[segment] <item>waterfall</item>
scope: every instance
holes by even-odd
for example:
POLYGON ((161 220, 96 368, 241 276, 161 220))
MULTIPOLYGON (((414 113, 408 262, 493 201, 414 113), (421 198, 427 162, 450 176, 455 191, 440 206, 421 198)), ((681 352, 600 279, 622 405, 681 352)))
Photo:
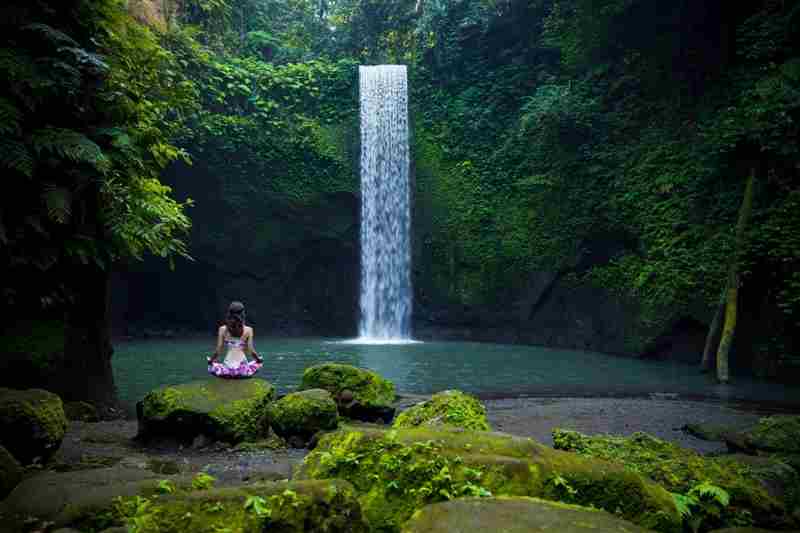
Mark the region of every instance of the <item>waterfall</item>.
POLYGON ((412 301, 411 274, 409 157, 407 84, 406 67, 394 65, 360 66, 361 173, 361 270, 359 336, 365 340, 399 341, 410 338, 412 301))

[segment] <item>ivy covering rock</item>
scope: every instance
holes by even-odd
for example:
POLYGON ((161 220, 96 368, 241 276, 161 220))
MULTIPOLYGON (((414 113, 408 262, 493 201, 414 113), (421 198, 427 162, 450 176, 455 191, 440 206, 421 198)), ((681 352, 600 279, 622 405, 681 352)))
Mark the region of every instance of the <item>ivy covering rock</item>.
POLYGON ((679 502, 686 504, 686 514, 694 513, 694 519, 702 518, 706 528, 747 523, 764 527, 796 527, 796 518, 792 516, 798 505, 800 478, 795 470, 784 463, 766 458, 752 458, 737 455, 708 457, 640 432, 627 437, 607 435, 587 436, 574 431, 553 429, 553 437, 555 449, 572 451, 582 456, 614 461, 630 471, 646 475, 675 495, 679 502), (704 506, 703 500, 717 500, 718 508, 712 515, 703 516, 703 509, 714 508, 715 504, 704 506))
POLYGON ((383 429, 371 427, 344 427, 321 437, 317 446, 305 459, 296 476, 301 479, 341 478, 351 482, 358 492, 363 511, 371 526, 381 531, 399 531, 403 523, 416 511, 426 505, 463 496, 485 496, 498 495, 533 496, 602 508, 644 527, 667 533, 678 533, 681 529, 681 519, 674 500, 668 492, 643 476, 611 463, 551 449, 531 439, 493 433, 441 428, 383 429))
POLYGON ((350 418, 366 421, 376 421, 391 422, 395 411, 392 405, 396 397, 395 386, 391 381, 382 377, 373 371, 339 363, 326 363, 307 368, 304 372, 302 378, 301 389, 321 388, 327 390, 333 395, 337 402, 340 414, 350 418))
POLYGON ((257 379, 235 380, 214 379, 161 387, 150 392, 137 406, 139 425, 138 439, 145 441, 155 437, 168 437, 189 444, 197 435, 205 435, 213 439, 236 443, 245 440, 256 440, 267 436, 269 431, 268 406, 275 396, 275 389, 268 381, 257 379))
POLYGON ((289 440, 296 438, 305 444, 317 431, 336 429, 338 422, 338 414, 336 404, 331 394, 323 389, 310 389, 286 395, 269 406, 269 416, 272 429, 282 438, 289 440))
POLYGON ((445 425, 474 430, 489 431, 490 427, 486 418, 486 409, 477 398, 457 390, 447 390, 435 394, 428 400, 412 407, 399 414, 393 423, 394 428, 404 428, 422 426, 434 426, 445 425))
POLYGON ((4 446, 13 456, 23 464, 29 464, 37 460, 47 460, 59 449, 66 430, 67 422, 61 399, 55 394, 39 389, 19 390, 0 388, 0 445, 4 446))

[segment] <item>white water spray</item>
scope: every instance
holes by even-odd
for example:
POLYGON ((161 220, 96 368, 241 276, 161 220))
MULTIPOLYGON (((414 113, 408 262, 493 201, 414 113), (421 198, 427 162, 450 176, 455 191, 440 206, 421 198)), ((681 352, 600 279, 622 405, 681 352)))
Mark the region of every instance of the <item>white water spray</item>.
POLYGON ((410 341, 412 301, 411 270, 408 106, 406 67, 395 65, 359 67, 360 80, 361 158, 361 272, 359 341, 372 343, 410 341))

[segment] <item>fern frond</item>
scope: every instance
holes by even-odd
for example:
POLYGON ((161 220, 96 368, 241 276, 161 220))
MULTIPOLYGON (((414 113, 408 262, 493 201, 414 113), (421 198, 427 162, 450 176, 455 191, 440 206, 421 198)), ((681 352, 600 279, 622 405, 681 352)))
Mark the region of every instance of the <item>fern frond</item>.
POLYGON ((18 172, 29 178, 33 176, 35 164, 34 159, 24 144, 8 139, 4 139, 0 138, 0 165, 18 172))
POLYGON ((6 99, 0 98, 0 134, 8 134, 19 135, 21 132, 20 121, 22 116, 19 109, 13 104, 6 99))
POLYGON ((71 216, 72 210, 72 193, 67 188, 58 186, 47 182, 44 186, 44 191, 42 196, 50 219, 61 224, 68 222, 71 216))
POLYGON ((78 163, 86 163, 90 164, 100 171, 105 173, 109 168, 110 162, 99 146, 86 136, 76 131, 62 128, 45 128, 32 133, 31 140, 34 149, 37 154, 47 151, 78 163))
POLYGON ((730 497, 729 493, 722 488, 704 480, 703 482, 695 486, 689 491, 689 495, 691 496, 696 494, 702 497, 707 497, 721 504, 723 507, 729 505, 730 497))
POLYGON ((24 26, 21 30, 34 33, 39 37, 47 41, 54 46, 64 46, 79 47, 79 44, 67 34, 48 25, 41 23, 35 23, 24 26))

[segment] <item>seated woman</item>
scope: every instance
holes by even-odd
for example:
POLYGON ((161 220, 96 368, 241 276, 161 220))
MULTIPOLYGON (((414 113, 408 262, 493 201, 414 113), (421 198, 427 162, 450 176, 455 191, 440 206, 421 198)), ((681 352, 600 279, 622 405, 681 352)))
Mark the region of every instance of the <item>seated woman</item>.
POLYGON ((232 302, 229 307, 225 324, 219 327, 216 348, 212 357, 208 358, 208 372, 213 375, 225 378, 245 378, 254 375, 262 366, 263 360, 255 351, 253 345, 253 328, 245 325, 245 308, 241 302, 232 302), (226 354, 222 363, 216 362, 222 351, 224 345, 226 349, 226 354), (246 354, 250 355, 256 360, 248 361, 246 354))

